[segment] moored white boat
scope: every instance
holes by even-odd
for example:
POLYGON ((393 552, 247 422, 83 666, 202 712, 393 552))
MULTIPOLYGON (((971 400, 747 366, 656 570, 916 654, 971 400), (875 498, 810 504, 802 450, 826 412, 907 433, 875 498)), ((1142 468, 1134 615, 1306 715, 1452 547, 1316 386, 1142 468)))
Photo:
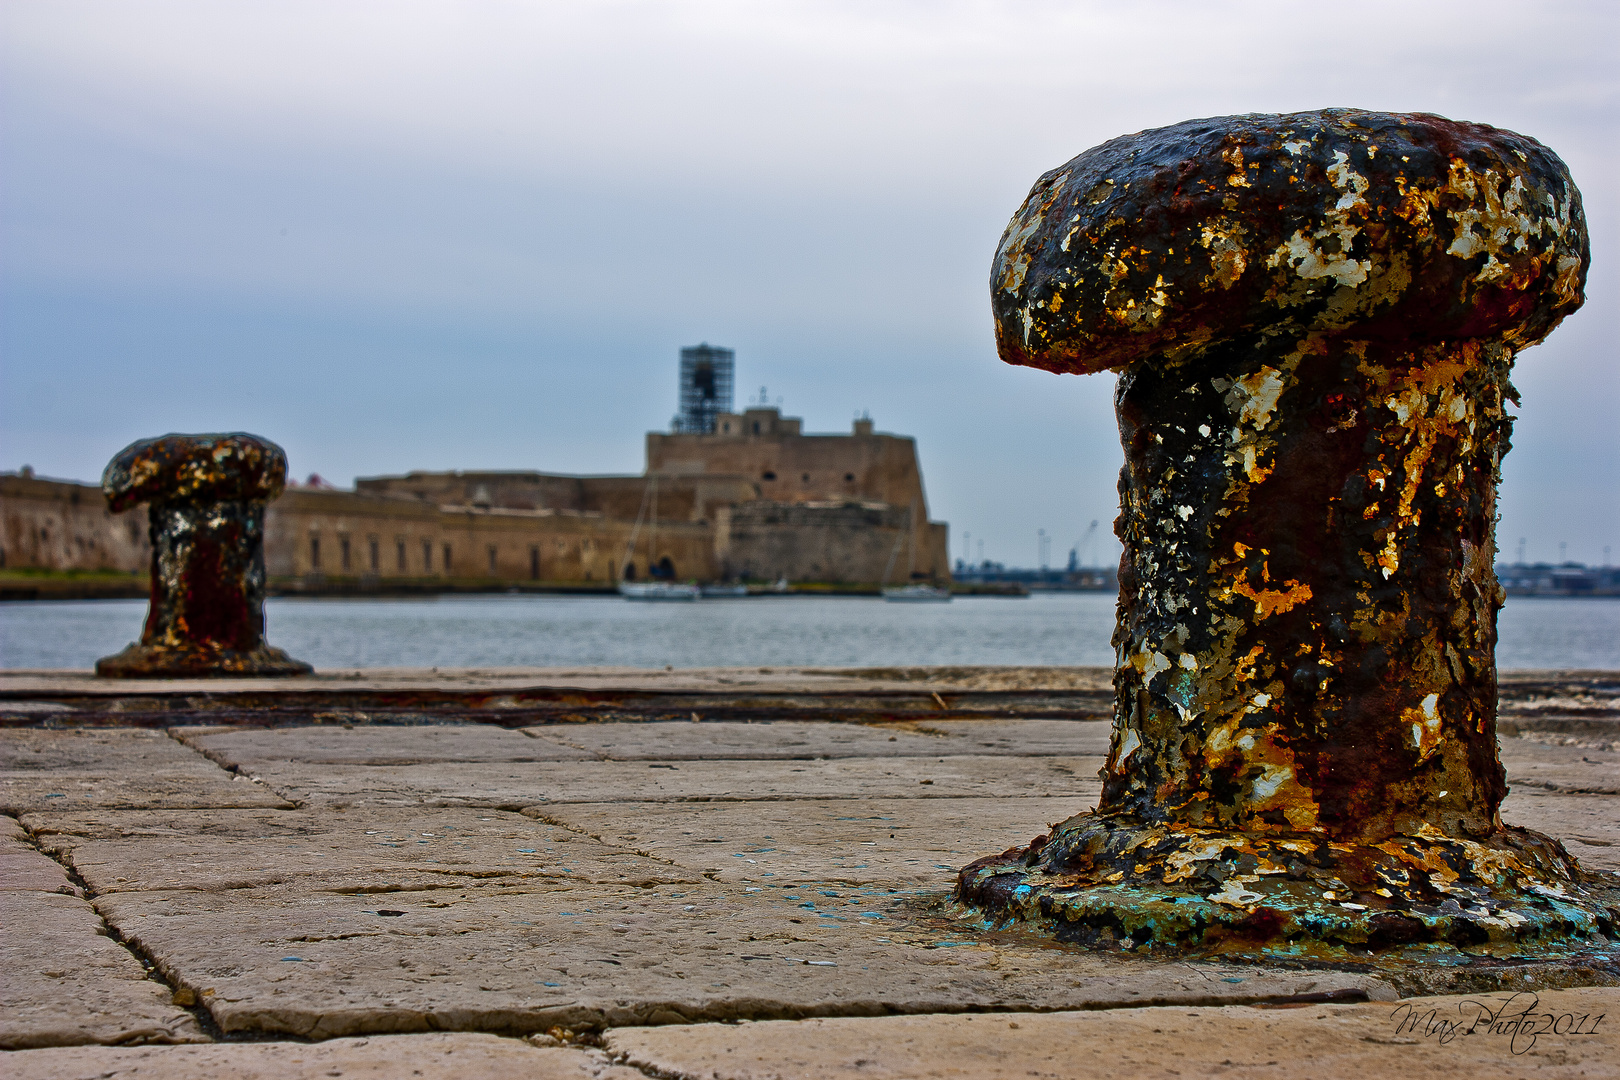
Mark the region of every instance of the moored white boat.
POLYGON ((951 594, 948 589, 922 584, 915 584, 901 587, 884 588, 881 593, 886 602, 947 602, 951 600, 951 594))
POLYGON ((685 584, 665 582, 621 582, 617 589, 626 599, 652 601, 696 601, 700 595, 700 588, 695 584, 685 584))

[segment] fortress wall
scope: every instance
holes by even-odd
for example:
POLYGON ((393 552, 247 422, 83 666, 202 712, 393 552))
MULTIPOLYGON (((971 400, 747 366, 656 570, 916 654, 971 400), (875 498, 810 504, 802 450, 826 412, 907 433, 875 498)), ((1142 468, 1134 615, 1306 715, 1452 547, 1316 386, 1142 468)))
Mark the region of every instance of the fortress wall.
POLYGON ((387 498, 351 492, 302 488, 290 489, 270 505, 266 518, 266 571, 272 577, 290 577, 319 573, 334 577, 357 577, 374 573, 380 578, 433 576, 441 573, 443 536, 437 506, 404 498, 387 498), (422 545, 426 542, 433 550, 425 557, 422 545))
MULTIPOLYGON (((729 430, 749 434, 647 435, 647 476, 567 476, 523 471, 423 472, 358 479, 355 492, 293 487, 269 507, 266 523, 266 569, 272 578, 459 580, 615 582, 623 572, 628 542, 636 536, 636 577, 667 556, 679 580, 745 577, 870 584, 881 582, 892 551, 898 551, 889 580, 950 579, 945 525, 930 523, 914 439, 872 433, 869 421, 858 421, 853 435, 801 435, 799 421, 768 407, 720 418, 729 430)), ((7 567, 145 570, 149 557, 144 508, 114 519, 94 485, 0 476, 0 548, 7 567)))
MULTIPOLYGON (((349 492, 294 489, 271 505, 266 528, 267 572, 273 577, 304 577, 317 573, 330 580, 374 576, 376 580, 469 579, 616 582, 620 574, 634 522, 574 512, 439 507, 410 498, 388 498, 349 492)), ((655 533, 644 524, 637 538, 638 576, 645 576, 646 560, 669 557, 681 578, 713 578, 713 531, 707 523, 661 523, 655 533)))
POLYGON ((725 509, 717 518, 717 557, 723 575, 762 581, 780 579, 847 584, 882 583, 887 569, 889 584, 907 584, 912 574, 948 582, 944 540, 945 525, 925 525, 915 530, 905 507, 853 503, 833 506, 752 502, 725 509))
POLYGON ((109 512, 98 485, 9 475, 0 475, 0 569, 92 570, 145 573, 149 566, 151 553, 146 507, 138 507, 117 516, 109 512))
POLYGON ((723 475, 659 475, 652 477, 582 477, 585 509, 608 517, 634 521, 645 507, 646 520, 652 520, 654 513, 660 522, 711 521, 719 507, 759 498, 759 486, 742 477, 723 475), (656 479, 656 506, 648 487, 656 479))
MULTIPOLYGON (((582 507, 588 511, 633 522, 641 512, 645 501, 647 515, 653 514, 653 506, 648 494, 648 478, 640 476, 595 476, 582 478, 582 507)), ((695 520, 697 503, 695 487, 692 483, 672 482, 659 477, 656 512, 659 521, 682 521, 695 520)))
POLYGON ((913 504, 926 517, 927 507, 914 439, 890 435, 789 435, 733 436, 649 433, 647 440, 648 472, 663 474, 724 474, 746 479, 757 487, 757 499, 785 502, 856 500, 883 502, 902 507, 913 504))
POLYGON ((593 509, 585 503, 583 483, 587 478, 522 471, 472 471, 432 472, 414 471, 405 475, 357 478, 355 490, 360 493, 382 496, 408 496, 436 505, 473 505, 477 500, 486 499, 491 506, 513 509, 536 510, 545 509, 582 511, 593 509))
MULTIPOLYGON (((648 516, 654 509, 648 497, 648 476, 565 476, 532 472, 489 472, 414 472, 401 476, 364 477, 356 480, 357 494, 413 499, 437 506, 473 506, 476 499, 487 498, 490 508, 572 511, 634 521, 645 506, 648 516)), ((712 519, 715 506, 758 497, 758 487, 738 476, 706 475, 659 475, 657 513, 659 521, 696 521, 712 519)))

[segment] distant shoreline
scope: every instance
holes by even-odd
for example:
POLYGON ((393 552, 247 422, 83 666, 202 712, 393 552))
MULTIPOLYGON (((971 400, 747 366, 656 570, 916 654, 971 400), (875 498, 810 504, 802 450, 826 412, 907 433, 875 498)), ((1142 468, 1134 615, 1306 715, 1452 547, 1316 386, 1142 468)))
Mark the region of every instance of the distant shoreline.
MULTIPOLYGON (((272 578, 267 584, 267 596, 342 599, 391 599, 417 597, 527 594, 616 596, 617 585, 604 582, 508 580, 476 578, 367 581, 359 578, 328 578, 316 581, 305 578, 272 578)), ((135 599, 146 599, 151 592, 147 575, 70 571, 0 571, 0 602, 135 599)), ((875 597, 881 595, 881 586, 875 583, 854 584, 803 582, 790 584, 784 592, 759 582, 750 586, 750 597, 811 596, 875 597)), ((1034 592, 1063 591, 1110 592, 1114 589, 1027 589, 1017 584, 991 583, 952 583, 951 590, 954 596, 1022 597, 1034 592)))
MULTIPOLYGON (((267 585, 267 596, 357 600, 492 595, 616 595, 616 584, 597 582, 461 579, 384 580, 377 582, 338 579, 312 582, 304 578, 272 579, 267 585)), ((82 572, 0 571, 0 602, 146 599, 151 591, 146 575, 82 572)), ((952 595, 1008 598, 1050 593, 1114 593, 1114 587, 1086 588, 1025 587, 1015 583, 951 583, 952 595)), ((784 593, 763 585, 754 586, 750 598, 794 596, 875 597, 882 593, 878 584, 793 583, 784 593)), ((1509 588, 1506 593, 1509 600, 1620 600, 1620 593, 1509 588)))

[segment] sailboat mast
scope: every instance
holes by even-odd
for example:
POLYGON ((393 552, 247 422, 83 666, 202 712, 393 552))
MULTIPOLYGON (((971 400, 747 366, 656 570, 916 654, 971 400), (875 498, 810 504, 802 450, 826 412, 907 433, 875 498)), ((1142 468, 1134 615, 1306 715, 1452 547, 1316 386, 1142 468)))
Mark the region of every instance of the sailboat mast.
MULTIPOLYGON (((646 512, 649 490, 644 486, 643 496, 638 511, 628 542, 625 563, 633 568, 635 547, 641 525, 646 512)), ((620 579, 623 580, 622 568, 620 568, 620 579)))

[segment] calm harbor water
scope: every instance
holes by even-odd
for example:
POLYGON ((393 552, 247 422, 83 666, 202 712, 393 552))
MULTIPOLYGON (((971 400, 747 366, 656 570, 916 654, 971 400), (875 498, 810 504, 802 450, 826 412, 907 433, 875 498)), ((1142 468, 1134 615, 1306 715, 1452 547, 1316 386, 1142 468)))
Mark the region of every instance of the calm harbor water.
MULTIPOLYGON (((517 595, 414 599, 320 600, 277 598, 266 603, 269 640, 319 668, 625 665, 643 667, 755 666, 876 666, 926 664, 1112 665, 1113 595, 1074 593, 1013 598, 959 598, 948 604, 893 604, 874 598, 779 597, 655 604, 627 602, 617 597, 517 595)), ((0 603, 0 668, 85 668, 138 637, 145 611, 144 600, 0 603)), ((1620 599, 1512 598, 1501 615, 1498 660, 1503 669, 1572 668, 1620 670, 1620 599)))

